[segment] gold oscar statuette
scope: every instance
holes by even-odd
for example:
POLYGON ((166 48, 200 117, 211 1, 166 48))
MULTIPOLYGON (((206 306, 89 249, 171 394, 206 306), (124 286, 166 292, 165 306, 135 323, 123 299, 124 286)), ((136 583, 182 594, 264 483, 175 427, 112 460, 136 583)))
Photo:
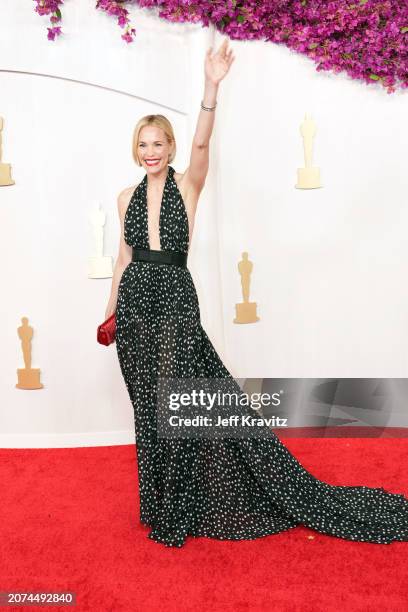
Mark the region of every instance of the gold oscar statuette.
POLYGON ((18 335, 21 341, 21 343, 25 368, 17 369, 18 382, 15 386, 21 389, 38 389, 43 388, 43 384, 40 381, 40 369, 35 369, 31 368, 31 342, 33 335, 33 328, 28 325, 28 317, 22 317, 22 326, 18 327, 18 335))
POLYGON ((2 163, 2 133, 4 122, 3 118, 0 116, 0 186, 7 186, 15 184, 15 182, 11 176, 11 164, 2 163))
POLYGON ((316 124, 307 112, 303 121, 300 127, 300 131, 303 139, 303 143, 305 167, 297 169, 297 184, 294 186, 299 189, 313 189, 321 187, 320 178, 320 168, 312 165, 313 140, 316 133, 316 124))
POLYGON ((250 286, 250 277, 253 267, 253 263, 248 258, 248 252, 242 252, 242 259, 238 264, 238 270, 241 277, 241 283, 243 302, 235 305, 236 315, 233 321, 235 323, 252 323, 260 320, 256 313, 257 306, 256 302, 249 302, 250 286))

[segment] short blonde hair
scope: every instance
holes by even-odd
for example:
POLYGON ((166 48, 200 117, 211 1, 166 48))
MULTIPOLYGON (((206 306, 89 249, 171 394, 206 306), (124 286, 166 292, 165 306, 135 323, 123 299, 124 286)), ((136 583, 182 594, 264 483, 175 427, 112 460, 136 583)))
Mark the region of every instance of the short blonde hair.
POLYGON ((166 136, 168 143, 173 145, 173 149, 169 156, 168 163, 169 163, 175 158, 176 152, 176 145, 174 133, 171 123, 164 115, 158 114, 151 114, 143 117, 139 120, 134 129, 132 145, 132 155, 137 165, 142 166, 138 153, 138 147, 140 131, 143 127, 152 125, 162 129, 166 136))

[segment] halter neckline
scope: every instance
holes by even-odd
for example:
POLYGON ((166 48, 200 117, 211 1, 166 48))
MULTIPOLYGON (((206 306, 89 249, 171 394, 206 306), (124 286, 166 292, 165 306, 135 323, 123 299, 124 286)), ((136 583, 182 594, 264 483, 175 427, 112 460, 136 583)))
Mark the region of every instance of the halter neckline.
MULTIPOLYGON (((168 163, 167 169, 167 173, 165 181, 165 186, 167 182, 173 175, 174 173, 174 168, 169 164, 168 163)), ((148 174, 146 171, 142 182, 147 186, 148 180, 148 174)))
MULTIPOLYGON (((169 188, 169 183, 174 173, 174 169, 168 164, 166 177, 164 185, 159 209, 158 221, 159 244, 160 248, 156 250, 163 250, 161 242, 161 238, 163 221, 164 207, 166 204, 166 195, 169 188)), ((146 217, 146 242, 149 249, 151 249, 150 244, 149 232, 148 223, 149 217, 148 213, 147 192, 148 183, 147 176, 147 171, 144 178, 144 188, 143 201, 144 213, 146 217)))
MULTIPOLYGON (((155 250, 177 251, 188 252, 189 244, 189 222, 184 201, 174 177, 175 169, 168 163, 166 180, 164 184, 158 219, 159 244, 160 248, 155 250)), ((141 181, 134 191, 124 218, 124 232, 125 242, 130 246, 145 249, 150 249, 147 198, 148 174, 147 171, 141 181)))

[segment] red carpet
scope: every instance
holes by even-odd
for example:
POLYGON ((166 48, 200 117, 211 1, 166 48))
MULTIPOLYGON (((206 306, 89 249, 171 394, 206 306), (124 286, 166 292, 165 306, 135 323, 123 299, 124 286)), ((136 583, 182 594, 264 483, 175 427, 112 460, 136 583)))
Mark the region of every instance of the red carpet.
MULTIPOLYGON (((1 547, 0 592, 12 590, 57 592, 70 591, 77 593, 76 607, 47 606, 3 608, 10 610, 68 610, 100 612, 114 612, 263 611, 332 611, 336 610, 404 612, 408 609, 408 543, 395 542, 389 545, 351 542, 320 534, 300 525, 284 533, 250 541, 232 542, 190 537, 182 549, 167 548, 147 538, 148 528, 138 525, 136 463, 135 446, 57 449, 0 449, 2 494, 1 503, 1 547)), ((381 486, 392 492, 408 494, 408 439, 319 439, 286 439, 285 444, 304 466, 317 477, 333 484, 381 486)))

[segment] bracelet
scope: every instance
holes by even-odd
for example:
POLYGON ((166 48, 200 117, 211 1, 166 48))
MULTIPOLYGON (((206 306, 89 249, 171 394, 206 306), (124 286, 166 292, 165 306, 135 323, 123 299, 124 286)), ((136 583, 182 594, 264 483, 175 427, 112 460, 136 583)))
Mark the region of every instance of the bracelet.
POLYGON ((201 108, 206 111, 211 111, 215 110, 217 103, 216 101, 215 104, 213 107, 207 107, 203 105, 203 101, 201 101, 201 108))

